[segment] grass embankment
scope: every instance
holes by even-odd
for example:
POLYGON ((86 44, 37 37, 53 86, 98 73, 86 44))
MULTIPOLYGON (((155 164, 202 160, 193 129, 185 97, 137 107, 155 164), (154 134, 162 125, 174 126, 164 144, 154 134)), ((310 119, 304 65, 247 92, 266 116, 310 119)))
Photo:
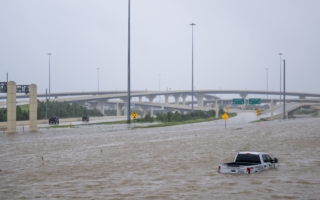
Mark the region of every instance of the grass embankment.
MULTIPOLYGON (((210 117, 211 118, 206 118, 190 120, 184 121, 168 122, 157 124, 155 124, 147 126, 136 126, 133 128, 151 128, 162 127, 171 126, 180 125, 196 123, 212 121, 222 119, 220 116, 220 118, 210 117)), ((229 117, 233 117, 237 115, 236 113, 228 113, 229 117)))

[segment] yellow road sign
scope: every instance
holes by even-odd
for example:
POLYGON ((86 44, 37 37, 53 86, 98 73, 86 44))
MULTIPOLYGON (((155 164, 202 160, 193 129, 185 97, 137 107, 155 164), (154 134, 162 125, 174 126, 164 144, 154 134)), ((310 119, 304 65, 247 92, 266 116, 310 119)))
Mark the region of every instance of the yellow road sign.
POLYGON ((139 113, 133 112, 132 112, 131 116, 133 119, 137 119, 139 115, 137 114, 139 113))
POLYGON ((257 116, 261 115, 261 111, 258 109, 257 111, 256 109, 256 114, 257 116))
POLYGON ((222 116, 223 119, 226 120, 228 119, 228 114, 226 113, 225 112, 222 116))

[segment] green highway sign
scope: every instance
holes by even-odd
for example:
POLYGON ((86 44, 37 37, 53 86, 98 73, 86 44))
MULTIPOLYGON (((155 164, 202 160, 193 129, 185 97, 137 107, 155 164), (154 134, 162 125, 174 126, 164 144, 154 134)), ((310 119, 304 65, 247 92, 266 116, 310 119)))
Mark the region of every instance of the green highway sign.
POLYGON ((252 98, 254 99, 249 99, 249 104, 261 104, 261 99, 259 98, 252 98))
POLYGON ((244 104, 244 99, 242 98, 235 98, 237 99, 233 99, 232 103, 235 104, 244 104))

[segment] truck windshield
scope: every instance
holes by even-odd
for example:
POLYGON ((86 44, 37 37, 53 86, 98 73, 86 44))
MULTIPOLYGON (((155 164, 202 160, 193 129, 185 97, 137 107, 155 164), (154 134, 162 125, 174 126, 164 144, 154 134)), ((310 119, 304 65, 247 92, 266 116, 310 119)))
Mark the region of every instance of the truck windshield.
POLYGON ((236 157, 236 162, 240 162, 253 163, 259 163, 259 164, 261 163, 259 155, 249 154, 238 154, 237 159, 236 157))

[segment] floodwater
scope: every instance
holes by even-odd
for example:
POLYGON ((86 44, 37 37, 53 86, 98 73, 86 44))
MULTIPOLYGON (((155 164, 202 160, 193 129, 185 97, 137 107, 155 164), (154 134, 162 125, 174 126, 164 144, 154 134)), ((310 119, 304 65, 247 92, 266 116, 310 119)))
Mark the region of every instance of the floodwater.
POLYGON ((125 125, 94 125, 75 128, 47 129, 39 129, 37 133, 21 132, 14 134, 8 134, 0 133, 0 199, 320 199, 320 118, 306 118, 291 120, 285 120, 252 124, 247 122, 255 118, 255 113, 243 113, 228 121, 226 130, 224 121, 200 123, 170 127, 146 129, 133 129, 125 125), (247 175, 218 174, 217 169, 219 163, 232 161, 238 151, 261 151, 269 153, 273 157, 278 157, 280 168, 247 175))

